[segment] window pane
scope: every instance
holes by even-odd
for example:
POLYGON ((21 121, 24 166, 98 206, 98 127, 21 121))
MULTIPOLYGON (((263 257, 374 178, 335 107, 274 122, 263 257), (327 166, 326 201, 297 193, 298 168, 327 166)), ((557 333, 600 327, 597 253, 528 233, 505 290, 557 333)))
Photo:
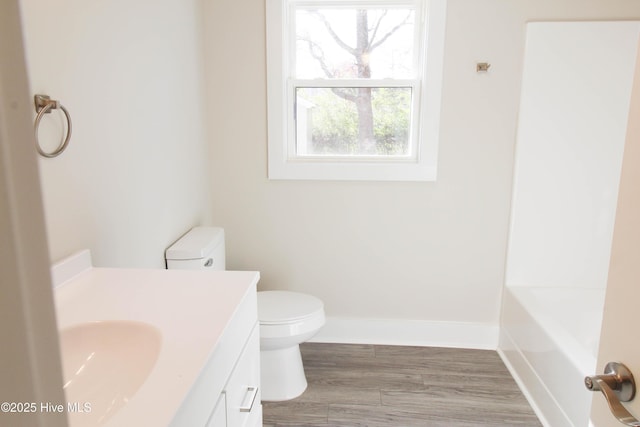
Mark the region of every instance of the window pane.
POLYGON ((382 87, 374 88, 360 87, 338 88, 297 87, 296 92, 296 155, 301 156, 407 156, 411 154, 410 143, 410 128, 412 89, 408 87, 382 87))
POLYGON ((295 14, 296 48, 295 74, 297 78, 414 78, 414 10, 406 8, 400 9, 321 9, 298 9, 295 14))

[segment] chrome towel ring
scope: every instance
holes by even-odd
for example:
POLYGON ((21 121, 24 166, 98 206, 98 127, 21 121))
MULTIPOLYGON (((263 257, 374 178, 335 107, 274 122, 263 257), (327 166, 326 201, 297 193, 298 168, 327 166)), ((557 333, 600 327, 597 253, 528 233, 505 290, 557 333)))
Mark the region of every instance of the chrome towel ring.
POLYGON ((37 114, 34 125, 36 148, 39 154, 45 157, 50 158, 56 157, 66 149, 69 143, 72 131, 72 123, 70 115, 66 108, 56 100, 51 100, 49 96, 36 94, 34 98, 35 109, 37 114), (54 109, 61 109, 66 117, 67 125, 67 132, 66 136, 60 145, 53 152, 45 152, 41 147, 38 134, 40 122, 45 113, 46 114, 50 113, 54 109))

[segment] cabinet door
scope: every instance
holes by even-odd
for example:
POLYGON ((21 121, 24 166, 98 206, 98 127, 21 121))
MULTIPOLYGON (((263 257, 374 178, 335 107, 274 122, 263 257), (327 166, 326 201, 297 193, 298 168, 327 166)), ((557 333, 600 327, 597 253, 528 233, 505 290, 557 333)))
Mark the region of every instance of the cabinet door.
POLYGON ((262 417, 262 411, 260 389, 260 362, 259 339, 259 325, 256 324, 250 337, 230 377, 225 389, 227 410, 227 426, 240 427, 257 425, 261 425, 262 417))
POLYGON ((222 392, 218 400, 215 407, 205 427, 227 427, 226 416, 226 396, 224 392, 222 392))

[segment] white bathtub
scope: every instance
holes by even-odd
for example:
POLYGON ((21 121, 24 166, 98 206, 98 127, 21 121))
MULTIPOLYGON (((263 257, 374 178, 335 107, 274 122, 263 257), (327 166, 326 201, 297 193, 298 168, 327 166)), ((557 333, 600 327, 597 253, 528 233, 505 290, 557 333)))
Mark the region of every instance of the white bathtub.
POLYGON ((504 295, 502 313, 499 352, 505 363, 534 408, 543 424, 550 427, 588 427, 592 395, 583 385, 584 376, 597 373, 596 362, 605 291, 600 289, 517 287, 506 287, 504 295))

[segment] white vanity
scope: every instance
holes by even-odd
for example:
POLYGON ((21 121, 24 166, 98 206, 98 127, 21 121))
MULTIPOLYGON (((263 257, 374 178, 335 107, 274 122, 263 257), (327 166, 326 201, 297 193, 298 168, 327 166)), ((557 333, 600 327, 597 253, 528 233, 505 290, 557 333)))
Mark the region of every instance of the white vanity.
POLYGON ((86 250, 54 266, 53 272, 58 326, 60 333, 68 414, 71 426, 105 425, 118 427, 147 425, 180 427, 185 426, 230 427, 261 426, 259 339, 256 287, 260 275, 256 272, 119 269, 92 268, 89 254, 86 250))

